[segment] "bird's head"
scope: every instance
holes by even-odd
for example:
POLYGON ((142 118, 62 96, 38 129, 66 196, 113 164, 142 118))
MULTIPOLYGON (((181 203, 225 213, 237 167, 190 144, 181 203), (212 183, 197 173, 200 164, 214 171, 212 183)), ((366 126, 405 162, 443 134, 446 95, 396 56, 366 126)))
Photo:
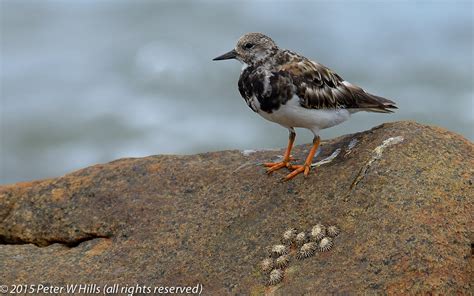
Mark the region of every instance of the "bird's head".
POLYGON ((232 50, 224 54, 213 59, 214 61, 221 60, 232 59, 236 59, 243 63, 248 65, 252 65, 258 62, 266 59, 271 56, 276 52, 278 48, 274 41, 269 37, 263 34, 259 33, 248 33, 240 37, 235 48, 232 50))

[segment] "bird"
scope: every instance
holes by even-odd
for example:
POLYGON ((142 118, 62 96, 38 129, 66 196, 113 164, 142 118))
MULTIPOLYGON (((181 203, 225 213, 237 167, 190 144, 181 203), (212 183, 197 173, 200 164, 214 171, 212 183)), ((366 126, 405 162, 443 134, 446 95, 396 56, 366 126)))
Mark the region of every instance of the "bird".
POLYGON ((285 127, 289 132, 289 140, 282 161, 264 163, 268 174, 286 167, 291 172, 282 179, 287 181, 302 173, 305 177, 309 175, 313 158, 320 144, 320 131, 337 125, 349 119, 351 114, 361 111, 384 113, 392 113, 394 109, 398 109, 394 101, 368 93, 360 87, 345 80, 334 71, 319 63, 287 49, 282 49, 269 37, 261 33, 247 33, 240 37, 232 50, 213 59, 215 61, 235 59, 244 64, 238 82, 238 88, 241 95, 250 108, 265 119, 285 127), (312 146, 304 163, 300 165, 292 164, 291 152, 296 136, 295 128, 304 128, 310 130, 313 135, 312 146))

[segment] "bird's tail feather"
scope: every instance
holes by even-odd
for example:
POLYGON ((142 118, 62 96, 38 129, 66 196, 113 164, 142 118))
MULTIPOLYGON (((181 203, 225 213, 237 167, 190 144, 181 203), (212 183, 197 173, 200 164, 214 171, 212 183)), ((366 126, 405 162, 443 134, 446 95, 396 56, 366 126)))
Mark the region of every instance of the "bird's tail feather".
POLYGON ((362 109, 369 112, 386 113, 392 113, 395 112, 389 109, 398 109, 395 102, 385 98, 367 93, 364 92, 363 97, 360 104, 362 109))

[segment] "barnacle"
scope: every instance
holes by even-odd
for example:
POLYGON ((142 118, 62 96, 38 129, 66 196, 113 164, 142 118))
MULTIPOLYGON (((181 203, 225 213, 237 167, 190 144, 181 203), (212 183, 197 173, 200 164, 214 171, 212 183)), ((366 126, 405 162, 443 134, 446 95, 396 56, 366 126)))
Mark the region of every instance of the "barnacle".
POLYGON ((339 235, 340 231, 338 227, 334 225, 332 225, 327 228, 327 235, 331 237, 337 237, 335 236, 339 235))
POLYGON ((275 260, 275 266, 280 269, 282 269, 286 268, 289 264, 290 260, 290 255, 288 254, 286 254, 279 257, 275 260))
POLYGON ((270 258, 266 258, 261 261, 260 265, 262 272, 266 274, 270 273, 270 271, 274 268, 274 264, 273 259, 270 258))
POLYGON ((301 260, 311 256, 314 255, 315 252, 317 248, 317 244, 314 242, 310 242, 303 244, 303 245, 298 251, 296 255, 297 259, 301 260))
POLYGON ((270 273, 268 282, 266 283, 269 285, 275 285, 281 282, 283 278, 284 274, 283 270, 281 269, 273 269, 270 273))
POLYGON ((297 234, 295 240, 296 245, 299 247, 306 243, 307 241, 307 237, 305 233, 306 232, 301 232, 297 234))
POLYGON ((297 234, 297 230, 295 228, 291 228, 287 230, 283 233, 282 243, 283 242, 284 244, 291 245, 294 241, 295 239, 297 234))
POLYGON ((274 257, 278 257, 284 254, 288 254, 289 250, 288 246, 282 245, 283 244, 279 244, 277 245, 273 245, 270 250, 270 255, 272 255, 274 257))
POLYGON ((324 237, 326 233, 326 227, 323 225, 319 223, 312 227, 310 235, 312 240, 314 241, 318 241, 324 237))
POLYGON ((333 245, 332 239, 328 237, 324 237, 319 243, 318 247, 321 252, 327 251, 331 249, 333 245))

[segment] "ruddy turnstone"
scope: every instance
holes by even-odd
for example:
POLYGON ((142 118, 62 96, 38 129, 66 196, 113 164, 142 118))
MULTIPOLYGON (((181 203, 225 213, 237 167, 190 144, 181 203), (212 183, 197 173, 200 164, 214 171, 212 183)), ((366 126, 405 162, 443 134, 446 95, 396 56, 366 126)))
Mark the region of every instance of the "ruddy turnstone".
POLYGON ((334 126, 348 120, 351 114, 360 111, 391 113, 391 109, 398 109, 393 101, 366 92, 361 88, 346 81, 333 71, 321 64, 310 60, 289 50, 279 48, 271 38, 260 33, 247 33, 239 39, 234 49, 212 60, 219 60, 236 59, 244 65, 238 82, 238 87, 241 95, 252 110, 268 120, 279 124, 289 130, 289 142, 282 161, 263 164, 268 168, 266 172, 270 173, 285 167, 293 171, 283 179, 288 181, 303 172, 305 176, 309 174, 313 158, 318 148, 320 141, 319 134, 320 130, 334 126), (290 163, 291 158, 290 154, 296 135, 294 128, 307 128, 314 134, 313 145, 303 165, 294 165, 290 163))

